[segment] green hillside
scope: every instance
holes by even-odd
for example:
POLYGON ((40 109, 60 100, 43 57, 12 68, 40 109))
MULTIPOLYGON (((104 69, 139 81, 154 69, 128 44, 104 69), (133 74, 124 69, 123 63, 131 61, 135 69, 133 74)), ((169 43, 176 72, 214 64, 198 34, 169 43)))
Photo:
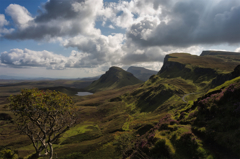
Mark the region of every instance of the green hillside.
POLYGON ((92 83, 88 88, 87 86, 87 90, 91 92, 95 92, 99 91, 108 90, 119 88, 130 85, 138 84, 143 82, 141 81, 134 76, 130 73, 125 71, 122 69, 118 67, 111 67, 108 71, 97 80, 93 82, 92 83))
MULTIPOLYGON (((63 159, 120 159, 124 158, 129 159, 190 159, 194 158, 211 159, 235 159, 240 158, 239 139, 240 130, 238 125, 240 124, 239 108, 240 82, 240 67, 238 62, 233 62, 232 55, 220 54, 226 58, 218 57, 219 55, 210 55, 198 56, 187 54, 175 53, 166 56, 163 67, 157 75, 153 75, 143 84, 131 74, 119 68, 115 67, 110 68, 100 79, 92 83, 88 90, 98 91, 92 95, 82 97, 76 96, 72 96, 78 109, 78 114, 79 120, 76 125, 62 135, 58 142, 54 143, 54 153, 58 153, 58 158, 63 159), (133 84, 135 80, 140 84, 123 87, 126 83, 133 84)), ((15 117, 5 106, 7 102, 4 97, 1 97, 0 108, 0 114, 5 113, 0 120, 1 125, 0 136, 3 142, 0 143, 0 150, 4 151, 8 148, 18 153, 18 156, 22 158, 34 153, 34 149, 29 139, 25 136, 18 133, 15 129, 14 123, 7 122, 5 116, 15 117)), ((65 91, 74 92, 74 89, 61 88, 61 91, 65 91)))

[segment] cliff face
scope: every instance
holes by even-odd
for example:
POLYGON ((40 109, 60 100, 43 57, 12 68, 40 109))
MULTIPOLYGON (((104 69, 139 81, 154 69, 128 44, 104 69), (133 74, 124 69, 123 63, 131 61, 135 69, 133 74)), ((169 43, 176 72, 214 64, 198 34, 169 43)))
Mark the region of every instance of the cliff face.
MULTIPOLYGON (((167 78, 173 78, 180 77, 184 79, 188 79, 191 80, 196 83, 200 83, 204 81, 207 81, 217 76, 216 70, 215 70, 211 68, 206 68, 192 64, 187 61, 188 62, 185 62, 181 60, 182 56, 186 57, 190 62, 193 57, 195 61, 196 60, 196 56, 193 56, 189 54, 171 54, 166 56, 164 60, 164 63, 161 69, 158 74, 160 77, 167 78)), ((199 58, 198 60, 200 61, 203 59, 199 58)))
MULTIPOLYGON (((164 59, 164 63, 161 69, 158 73, 159 76, 161 73, 172 71, 174 69, 178 69, 180 70, 185 69, 185 65, 178 62, 169 61, 170 58, 174 58, 173 56, 167 55, 166 55, 164 59)), ((188 69, 187 72, 188 70, 188 72, 192 70, 188 69)))
POLYGON ((167 78, 173 78, 180 77, 187 80, 191 80, 195 83, 199 83, 203 82, 205 83, 211 81, 212 86, 217 86, 223 84, 227 80, 229 80, 239 76, 240 74, 240 59, 240 54, 232 52, 214 51, 203 51, 201 55, 202 56, 198 56, 184 53, 175 53, 167 55, 164 60, 164 64, 158 74, 160 77, 167 78))

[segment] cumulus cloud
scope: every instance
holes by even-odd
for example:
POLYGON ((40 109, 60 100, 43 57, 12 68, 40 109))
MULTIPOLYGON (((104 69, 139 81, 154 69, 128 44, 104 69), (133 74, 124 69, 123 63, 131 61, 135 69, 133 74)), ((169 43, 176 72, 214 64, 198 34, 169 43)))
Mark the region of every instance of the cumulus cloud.
POLYGON ((112 25, 109 25, 110 30, 111 29, 115 29, 116 28, 112 25))
POLYGON ((236 52, 240 52, 240 48, 238 48, 234 51, 236 52))
POLYGON ((230 1, 221 0, 209 1, 205 0, 199 1, 186 0, 182 1, 172 1, 170 0, 167 6, 161 6, 161 10, 162 12, 159 16, 159 23, 154 22, 151 18, 145 18, 138 22, 133 24, 130 28, 127 33, 127 38, 131 40, 128 42, 134 42, 142 46, 178 46, 183 47, 198 44, 208 44, 231 43, 238 43, 240 40, 240 33, 239 29, 240 23, 239 19, 240 11, 240 2, 236 0, 230 1))
POLYGON ((66 47, 77 47, 80 51, 85 53, 89 55, 81 60, 84 66, 95 67, 103 64, 109 62, 113 64, 117 64, 125 53, 122 49, 122 41, 123 41, 125 37, 121 34, 116 34, 107 36, 101 35, 87 38, 83 36, 78 36, 67 40, 62 44, 66 47))
POLYGON ((6 34, 11 32, 14 30, 12 29, 8 29, 4 28, 5 26, 9 24, 9 22, 5 19, 5 15, 1 14, 0 15, 0 36, 1 38, 2 34, 6 34))
POLYGON ((104 56, 101 61, 97 60, 100 58, 94 57, 94 56, 87 53, 75 51, 75 50, 72 51, 69 57, 64 56, 56 54, 53 53, 45 50, 43 51, 35 51, 27 49, 11 49, 13 50, 3 52, 0 57, 1 61, 0 64, 3 65, 13 67, 45 67, 48 69, 63 70, 67 68, 95 68, 99 66, 103 66, 107 64, 108 66, 112 66, 112 62, 110 58, 114 57, 115 55, 111 56, 113 57, 108 56, 104 56))
POLYGON ((8 25, 9 22, 5 19, 5 15, 1 14, 0 15, 0 27, 2 27, 6 25, 8 25))
POLYGON ((35 18, 30 14, 27 9, 22 6, 15 4, 9 5, 6 10, 6 14, 10 15, 15 25, 15 31, 11 32, 1 31, 8 23, 5 19, 4 15, 0 14, 0 36, 3 32, 6 38, 11 39, 25 40, 28 39, 53 41, 58 39, 63 47, 68 47, 77 48, 79 52, 73 51, 69 57, 63 56, 46 51, 38 51, 16 49, 2 53, 1 58, 2 64, 18 67, 34 66, 41 67, 46 67, 50 69, 81 68, 104 68, 113 65, 143 65, 149 68, 152 64, 152 69, 160 66, 166 54, 174 52, 183 52, 199 54, 203 48, 201 44, 209 44, 213 45, 223 43, 229 43, 231 44, 240 42, 240 22, 239 18, 240 12, 240 4, 239 0, 233 0, 229 1, 223 0, 203 0, 199 1, 189 0, 175 1, 177 0, 135 0, 106 3, 102 0, 48 0, 41 8, 38 12, 39 13, 35 18), (103 24, 101 27, 111 28, 111 35, 103 35, 96 25, 99 21, 103 24), (116 33, 119 29, 126 30, 126 34, 116 33))
POLYGON ((9 15, 10 15, 15 24, 21 29, 23 29, 27 27, 28 27, 28 23, 33 20, 32 16, 31 15, 25 7, 15 4, 11 4, 6 8, 5 12, 9 15))
POLYGON ((5 37, 11 39, 19 39, 23 40, 28 39, 36 39, 34 40, 48 39, 67 36, 74 36, 79 34, 86 35, 90 35, 99 34, 101 30, 94 28, 95 20, 98 10, 100 10, 103 5, 103 2, 98 0, 68 0, 70 1, 62 0, 50 0, 42 6, 42 10, 39 11, 39 15, 33 18, 27 10, 27 9, 21 6, 16 4, 10 4, 6 10, 6 13, 11 16, 18 29, 14 32, 10 34, 6 34, 5 37))
POLYGON ((165 0, 160 0, 162 1, 156 0, 132 0, 130 1, 120 1, 117 3, 106 3, 103 9, 99 11, 99 16, 101 16, 101 20, 103 20, 104 24, 107 20, 111 21, 114 25, 125 29, 129 27, 134 23, 139 20, 139 17, 141 19, 146 16, 150 16, 155 17, 160 16, 161 12, 160 4, 166 3, 165 0))
MULTIPOLYGON (((157 63, 161 63, 164 61, 165 55, 172 53, 189 53, 193 54, 198 55, 201 53, 202 49, 202 47, 198 46, 192 46, 184 48, 168 47, 170 46, 164 47, 160 47, 156 46, 152 47, 140 47, 133 44, 130 45, 132 46, 124 46, 124 48, 125 52, 129 52, 123 56, 121 60, 121 63, 125 65, 129 65, 134 64, 141 65, 141 63, 145 63, 144 65, 148 66, 147 65, 146 63, 149 63, 150 65, 154 62, 157 63)), ((156 68, 156 65, 154 68, 154 65, 152 69, 156 68)))
POLYGON ((9 66, 16 67, 22 67, 26 66, 37 67, 45 67, 55 69, 64 69, 65 65, 66 61, 67 63, 67 58, 61 55, 53 54, 54 53, 43 50, 45 51, 34 51, 27 49, 21 50, 23 49, 13 49, 8 52, 5 52, 1 53, 1 62, 9 66))

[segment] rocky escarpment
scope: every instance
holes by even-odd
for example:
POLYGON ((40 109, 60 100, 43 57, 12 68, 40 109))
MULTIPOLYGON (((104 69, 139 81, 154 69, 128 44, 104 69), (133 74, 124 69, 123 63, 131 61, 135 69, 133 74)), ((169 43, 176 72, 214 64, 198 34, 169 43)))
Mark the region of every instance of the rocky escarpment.
MULTIPOLYGON (((205 68, 201 66, 193 65, 186 62, 187 63, 182 62, 181 59, 177 60, 175 59, 179 59, 178 54, 171 54, 166 56, 164 60, 164 63, 161 69, 158 74, 160 77, 167 78, 173 78, 180 77, 184 79, 188 79, 193 80, 193 82, 197 83, 210 80, 211 79, 216 77, 217 75, 217 74, 216 70, 209 68, 205 68)), ((191 60, 191 55, 189 54, 184 55, 191 60)), ((200 57, 199 60, 202 60, 200 57)))
MULTIPOLYGON (((164 63, 161 69, 158 73, 158 75, 160 75, 164 73, 165 72, 169 72, 175 70, 173 69, 177 69, 180 70, 185 69, 185 65, 181 63, 177 62, 169 61, 170 58, 176 58, 170 55, 166 55, 164 59, 164 63)), ((186 68, 186 71, 189 72, 192 70, 186 68)))

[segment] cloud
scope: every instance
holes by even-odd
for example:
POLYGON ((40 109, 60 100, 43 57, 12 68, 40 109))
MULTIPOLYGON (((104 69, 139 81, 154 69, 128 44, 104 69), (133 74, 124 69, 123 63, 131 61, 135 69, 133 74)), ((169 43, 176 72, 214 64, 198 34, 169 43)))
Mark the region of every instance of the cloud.
POLYGON ((8 25, 4 15, 0 15, 0 35, 4 33, 6 38, 16 40, 22 40, 31 39, 36 40, 59 41, 63 47, 67 47, 77 48, 79 51, 73 51, 69 57, 67 57, 46 51, 39 51, 15 49, 2 53, 1 58, 2 64, 14 67, 45 67, 49 69, 84 68, 105 68, 112 65, 143 65, 150 68, 152 64, 155 70, 162 62, 166 54, 174 52, 185 52, 199 54, 203 48, 201 44, 208 44, 213 45, 223 43, 235 44, 240 42, 240 23, 239 19, 240 11, 240 4, 239 0, 233 0, 229 1, 223 0, 203 0, 199 1, 187 0, 178 1, 174 0, 134 0, 105 3, 101 0, 48 0, 40 9, 37 16, 33 17, 25 7, 15 4, 9 5, 6 9, 6 14, 10 15, 15 25, 15 31, 4 30, 4 26, 8 25), (100 28, 106 27, 112 33, 109 35, 103 35, 100 29, 97 28, 99 20, 103 24, 100 28), (125 30, 126 34, 117 33, 122 31, 125 30))
MULTIPOLYGON (((138 65, 142 63, 148 63, 150 64, 154 62, 157 63, 161 63, 164 61, 165 55, 172 53, 189 53, 193 54, 198 55, 201 53, 202 47, 198 46, 194 46, 183 48, 169 47, 160 47, 156 46, 152 47, 140 47, 136 45, 132 44, 129 46, 124 45, 123 50, 128 53, 124 55, 121 59, 121 63, 125 65, 130 65, 134 64, 135 66, 136 64, 138 65)), ((153 69, 157 67, 155 65, 155 67, 153 69)))
POLYGON ((42 6, 42 10, 39 10, 39 15, 33 18, 27 10, 27 9, 22 6, 15 4, 10 4, 6 10, 6 14, 10 15, 16 25, 17 29, 16 31, 10 34, 6 34, 5 37, 9 39, 22 39, 20 40, 33 39, 38 40, 55 38, 60 37, 69 37, 81 34, 84 35, 90 35, 99 34, 101 31, 95 28, 95 19, 98 11, 103 6, 102 1, 96 0, 68 0, 70 1, 62 0, 50 0, 42 6))
POLYGON ((87 54, 88 56, 84 57, 79 64, 81 63, 82 66, 87 67, 96 67, 105 63, 117 64, 125 53, 122 49, 122 43, 125 38, 122 34, 113 34, 115 35, 111 35, 107 36, 101 35, 90 37, 78 36, 67 40, 62 44, 66 47, 76 47, 82 52, 87 54))
POLYGON ((109 25, 110 30, 111 29, 115 29, 116 28, 112 25, 109 25))
POLYGON ((239 19, 240 11, 240 2, 236 0, 230 1, 221 0, 209 1, 205 0, 199 1, 186 0, 182 1, 169 1, 168 6, 161 6, 161 13, 158 18, 160 23, 155 22, 152 17, 145 17, 140 21, 133 24, 130 28, 127 33, 127 38, 129 39, 129 43, 132 42, 142 46, 174 46, 183 47, 198 44, 208 44, 231 43, 236 43, 240 42, 240 33, 239 29, 240 23, 239 19))
POLYGON ((9 24, 9 22, 5 19, 5 15, 1 14, 0 15, 0 27, 2 27, 9 24))
POLYGON ((114 2, 109 3, 105 3, 104 9, 100 10, 98 15, 100 16, 104 23, 109 20, 110 21, 116 26, 120 27, 125 29, 129 27, 139 19, 137 18, 142 18, 146 16, 150 16, 154 17, 159 16, 160 13, 161 15, 161 8, 159 7, 162 3, 166 4, 166 0, 160 0, 162 1, 156 0, 132 0, 130 1, 120 1, 117 3, 112 3, 114 2))
POLYGON ((236 52, 240 52, 240 48, 238 48, 234 51, 236 52))
POLYGON ((45 67, 55 69, 64 69, 67 58, 61 55, 54 54, 50 52, 43 50, 45 51, 34 51, 27 49, 21 50, 23 49, 12 49, 8 52, 5 52, 1 53, 1 62, 9 66, 16 67, 25 67, 23 66, 32 67, 45 67))
MULTIPOLYGON (((103 54, 104 50, 105 51, 110 51, 107 49, 114 49, 112 48, 100 48, 101 47, 96 45, 96 50, 98 50, 99 49, 103 51, 96 51, 96 55, 82 52, 80 52, 73 50, 71 53, 69 57, 64 56, 56 54, 53 53, 45 50, 43 51, 35 51, 27 49, 21 50, 23 49, 12 49, 9 51, 2 52, 0 58, 1 60, 0 65, 8 66, 13 67, 19 68, 26 67, 44 67, 48 69, 63 70, 67 68, 96 68, 100 66, 108 65, 109 66, 113 65, 113 63, 120 60, 118 55, 116 54, 111 55, 109 54, 103 54), (113 59, 116 58, 115 60, 113 59)), ((109 46, 115 43, 111 43, 107 45, 109 46)), ((91 41, 88 42, 91 44, 91 41)), ((91 47, 92 45, 88 46, 91 47)), ((89 48, 84 48, 87 49, 89 48)))
POLYGON ((21 29, 23 29, 27 27, 28 27, 28 23, 33 20, 32 16, 31 15, 25 7, 15 4, 11 4, 6 8, 5 12, 9 15, 10 15, 15 24, 21 29))
POLYGON ((132 46, 130 50, 130 47, 126 48, 125 48, 128 53, 121 59, 121 63, 126 64, 124 65, 129 65, 137 63, 148 62, 160 62, 164 60, 165 54, 161 49, 162 48, 156 47, 143 48, 139 48, 132 46))
POLYGON ((9 24, 9 22, 5 19, 5 15, 1 14, 0 15, 0 36, 1 38, 2 34, 6 34, 11 32, 14 30, 12 29, 8 29, 4 28, 5 26, 9 24))

